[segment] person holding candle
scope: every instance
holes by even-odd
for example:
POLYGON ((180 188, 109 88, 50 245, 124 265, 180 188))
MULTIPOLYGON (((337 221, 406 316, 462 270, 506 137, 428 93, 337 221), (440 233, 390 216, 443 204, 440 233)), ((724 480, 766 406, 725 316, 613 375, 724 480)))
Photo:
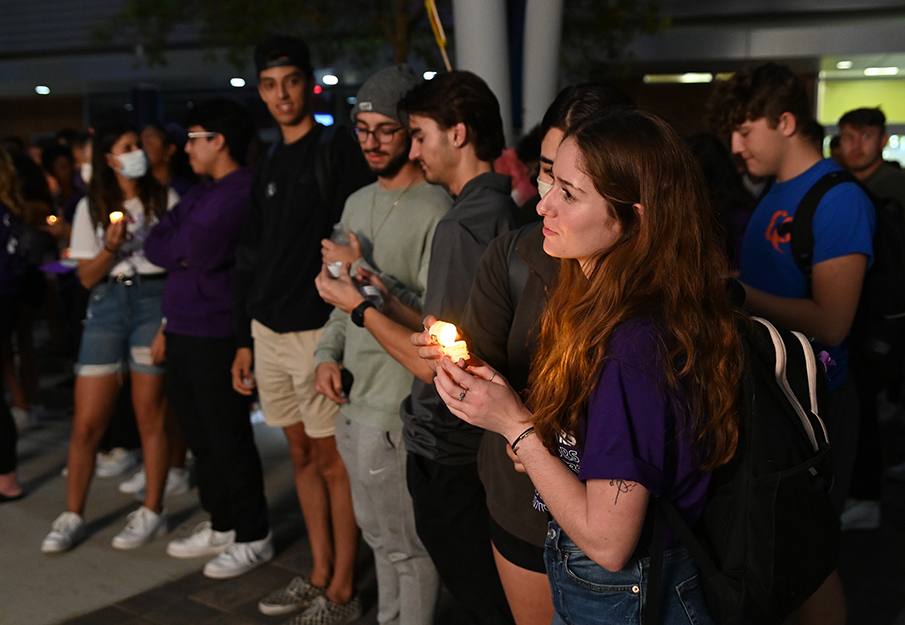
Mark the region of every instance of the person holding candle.
MULTIPOLYGON (((544 251, 562 260, 558 281, 542 318, 539 347, 530 372, 528 406, 496 370, 479 362, 464 370, 446 358, 440 360, 436 382, 437 392, 452 412, 467 422, 503 435, 537 489, 539 500, 552 515, 545 556, 556 614, 552 623, 639 623, 647 593, 647 550, 652 539, 648 506, 650 496, 667 496, 691 525, 704 507, 711 469, 729 460, 737 443, 736 397, 741 374, 740 343, 736 327, 738 317, 723 283, 727 263, 716 241, 702 175, 684 142, 666 122, 651 113, 625 108, 569 128, 553 163, 554 185, 537 207, 543 219, 544 251)), ((699 584, 697 569, 686 550, 667 532, 663 580, 676 591, 664 592, 660 623, 711 623, 699 584)), ((412 337, 423 345, 427 337, 412 337)))
MULTIPOLYGON (((461 612, 470 623, 512 623, 512 616, 492 556, 485 491, 478 476, 476 458, 482 432, 451 415, 432 387, 433 372, 409 341, 412 330, 420 328, 421 314, 397 303, 391 292, 383 297, 388 302, 383 311, 368 306, 360 310, 362 324, 389 354, 416 376, 409 396, 402 401, 403 438, 407 452, 406 479, 413 502, 417 532, 461 612)), ((417 85, 399 104, 408 115, 413 145, 408 156, 419 163, 427 181, 444 187, 455 200, 446 214, 438 223, 433 237, 423 312, 455 325, 459 320, 482 253, 492 239, 512 229, 517 223, 517 208, 511 198, 511 181, 508 176, 493 172, 492 163, 502 150, 504 141, 498 101, 483 80, 471 72, 453 71, 417 85)), ((363 299, 351 279, 328 281, 319 278, 321 296, 328 302, 350 313, 363 299)))
MULTIPOLYGON (((539 323, 549 295, 554 289, 560 262, 544 253, 541 223, 535 222, 494 239, 482 256, 469 297, 461 317, 461 332, 468 340, 469 350, 502 373, 520 393, 527 393, 530 363, 536 348, 539 323)), ((544 547, 547 530, 547 514, 533 506, 534 486, 526 475, 515 470, 507 454, 505 439, 494 432, 484 431, 477 459, 479 475, 486 491, 494 559, 517 625, 547 625, 554 614, 544 560, 544 547)), ((631 99, 617 88, 606 84, 585 83, 564 88, 547 110, 541 124, 540 170, 537 181, 541 193, 526 203, 533 212, 541 198, 553 185, 552 168, 557 149, 569 125, 594 118, 616 107, 633 105, 631 99)), ((419 351, 434 367, 442 353, 433 347, 419 351)))
MULTIPOLYGON (((362 325, 362 313, 373 304, 361 294, 358 303, 350 314, 338 308, 333 309, 315 353, 317 390, 339 405, 336 433, 337 446, 349 473, 356 519, 365 539, 374 552, 378 597, 377 623, 433 625, 440 578, 416 531, 412 502, 405 485, 405 451, 398 405, 409 392, 413 375, 389 355, 362 325), (344 391, 340 365, 355 377, 350 389, 344 391)), ((398 101, 420 81, 406 64, 387 67, 368 78, 360 88, 352 112, 355 133, 370 167, 377 175, 378 181, 359 190, 348 198, 340 223, 351 241, 345 246, 326 239, 322 240, 323 263, 340 262, 345 270, 336 280, 322 270, 316 281, 319 290, 333 286, 338 279, 348 280, 349 272, 364 267, 382 274, 401 300, 420 310, 426 284, 435 227, 452 202, 444 188, 426 183, 419 165, 408 158, 411 142, 405 118, 398 113, 398 101)))
POLYGON ((85 533, 84 509, 95 463, 95 453, 112 414, 126 368, 132 384, 132 401, 142 442, 147 483, 143 505, 130 515, 126 528, 114 537, 112 545, 119 549, 135 549, 167 529, 166 514, 161 504, 167 469, 167 444, 165 429, 164 369, 152 361, 151 344, 161 324, 161 298, 166 271, 145 258, 143 247, 149 232, 163 214, 179 200, 176 193, 163 187, 151 174, 136 131, 126 124, 114 123, 98 129, 93 157, 93 174, 87 196, 78 203, 73 223, 70 257, 79 260, 78 274, 81 284, 92 290, 76 369, 74 422, 68 461, 66 511, 57 518, 41 546, 44 553, 70 550, 85 533))

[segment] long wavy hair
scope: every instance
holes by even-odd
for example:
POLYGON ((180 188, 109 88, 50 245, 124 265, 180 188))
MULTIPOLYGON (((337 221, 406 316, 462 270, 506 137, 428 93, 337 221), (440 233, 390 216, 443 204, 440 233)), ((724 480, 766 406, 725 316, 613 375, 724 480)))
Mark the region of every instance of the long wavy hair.
MULTIPOLYGON (((92 159, 93 163, 93 172, 88 192, 90 212, 95 228, 99 225, 105 228, 109 225, 111 212, 123 210, 124 195, 119 185, 115 172, 107 162, 107 155, 122 136, 130 132, 138 134, 132 126, 124 123, 112 123, 99 127, 95 135, 92 159)), ((167 189, 155 179, 149 167, 147 173, 137 180, 137 195, 144 208, 146 218, 150 219, 153 214, 160 218, 165 214, 167 207, 167 189)))
POLYGON ((537 434, 554 454, 560 434, 580 438, 582 420, 586 418, 589 399, 607 356, 607 347, 617 325, 629 319, 648 315, 663 328, 663 358, 666 380, 671 388, 683 387, 687 403, 682 433, 691 435, 701 467, 712 468, 728 461, 734 453, 738 438, 736 403, 743 359, 736 324, 739 314, 730 303, 724 280, 727 264, 714 233, 714 220, 700 169, 683 141, 665 121, 650 112, 621 109, 567 130, 566 140, 575 140, 580 153, 579 168, 591 179, 597 192, 608 202, 611 215, 621 224, 621 236, 610 249, 602 249, 592 260, 587 277, 575 259, 562 261, 558 285, 541 320, 540 347, 532 365, 529 401, 537 434), (634 207, 635 203, 643 206, 643 217, 634 207))
POLYGON ((19 177, 13 159, 7 151, 2 147, 0 147, 0 199, 9 209, 14 216, 20 221, 25 221, 27 216, 28 209, 22 193, 19 177))

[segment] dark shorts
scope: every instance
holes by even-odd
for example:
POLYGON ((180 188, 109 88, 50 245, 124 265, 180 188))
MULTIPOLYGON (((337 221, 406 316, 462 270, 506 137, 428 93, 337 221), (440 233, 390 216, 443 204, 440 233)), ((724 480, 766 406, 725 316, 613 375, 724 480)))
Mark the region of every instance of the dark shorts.
POLYGON ((498 552, 508 561, 524 569, 540 573, 546 574, 544 555, 545 549, 523 540, 505 530, 491 517, 489 521, 491 539, 498 552))

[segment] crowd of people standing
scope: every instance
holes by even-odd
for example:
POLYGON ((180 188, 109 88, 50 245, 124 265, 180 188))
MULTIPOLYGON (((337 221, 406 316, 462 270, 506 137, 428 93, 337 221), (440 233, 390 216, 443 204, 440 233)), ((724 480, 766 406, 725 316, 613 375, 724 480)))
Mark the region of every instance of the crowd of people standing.
MULTIPOLYGON (((192 109, 181 141, 168 125, 100 124, 93 133, 45 149, 36 184, 58 179, 56 198, 29 188, 35 164, 0 147, 0 334, 5 347, 29 309, 29 229, 68 248, 73 294, 65 300, 77 319, 73 425, 67 467, 66 505, 40 546, 45 553, 70 551, 85 537, 87 495, 120 394, 128 393, 143 457, 135 488, 143 501, 111 545, 135 550, 169 530, 165 496, 186 480, 186 448, 190 449, 200 502, 209 519, 165 547, 172 558, 207 558, 202 572, 215 580, 241 576, 275 557, 263 473, 248 413, 256 394, 267 425, 284 430, 312 557, 312 570, 259 600, 259 611, 302 625, 354 623, 363 613, 354 571, 361 538, 374 554, 379 623, 433 624, 441 584, 449 590, 462 623, 499 624, 640 622, 648 592, 652 498, 667 497, 691 526, 707 504, 711 472, 734 457, 738 440, 738 390, 744 365, 738 325, 744 314, 725 282, 737 275, 746 311, 811 337, 815 351, 827 353, 828 401, 821 409, 836 456, 833 502, 845 528, 879 526, 880 459, 876 396, 901 381, 901 362, 880 373, 847 344, 865 274, 872 263, 876 215, 872 200, 854 180, 824 193, 815 216, 812 272, 803 276, 779 227, 792 219, 803 197, 824 175, 847 168, 877 195, 905 200, 905 174, 882 160, 886 120, 878 109, 859 109, 840 119, 842 164, 825 158, 810 136, 811 108, 802 78, 774 63, 740 71, 714 90, 713 123, 731 144, 706 134, 684 141, 669 123, 608 84, 567 86, 551 104, 538 132, 536 196, 517 206, 511 177, 494 169, 505 145, 498 102, 486 82, 471 72, 453 71, 422 81, 405 64, 384 68, 363 82, 351 111, 351 130, 315 123, 312 107, 313 69, 308 47, 298 38, 277 36, 255 48, 258 91, 281 135, 252 167, 246 162, 256 129, 248 109, 228 99, 211 100, 192 109), (469 353, 453 360, 434 332, 439 321, 454 324, 469 353), (175 165, 184 152, 189 169, 175 165)), ((660 623, 712 623, 695 562, 675 536, 667 532, 660 623)), ((16 476, 17 419, 0 401, 0 503, 25 496, 16 476)), ((845 623, 845 597, 835 572, 798 612, 801 623, 845 623)))

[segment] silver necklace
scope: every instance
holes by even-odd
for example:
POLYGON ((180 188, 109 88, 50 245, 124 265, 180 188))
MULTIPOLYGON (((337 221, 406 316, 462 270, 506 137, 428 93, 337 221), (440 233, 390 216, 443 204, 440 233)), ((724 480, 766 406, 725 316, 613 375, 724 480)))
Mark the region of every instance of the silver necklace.
POLYGON ((376 232, 374 229, 374 215, 376 212, 376 200, 379 188, 379 183, 375 188, 372 200, 372 210, 370 216, 370 232, 372 245, 374 243, 378 234, 388 219, 394 208, 398 205, 401 200, 422 176, 419 171, 412 179, 392 205, 390 207, 378 226, 376 232))

